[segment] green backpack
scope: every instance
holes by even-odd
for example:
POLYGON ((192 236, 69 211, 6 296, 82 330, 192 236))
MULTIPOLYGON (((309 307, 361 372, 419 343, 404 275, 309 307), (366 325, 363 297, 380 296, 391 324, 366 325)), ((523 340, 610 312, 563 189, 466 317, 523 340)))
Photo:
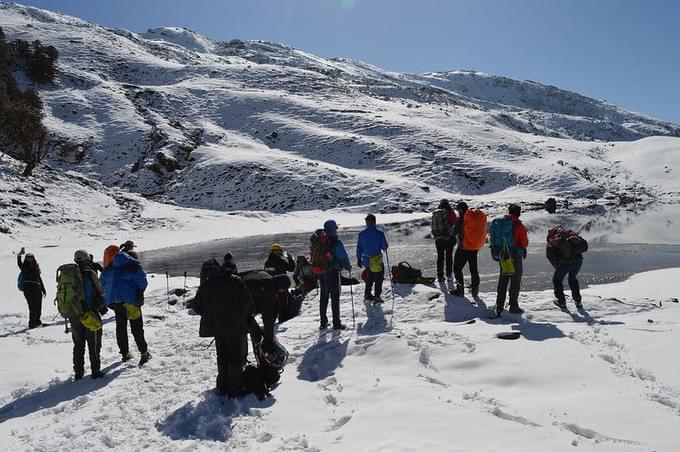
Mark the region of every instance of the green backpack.
POLYGON ((83 306, 85 299, 84 286, 80 270, 77 264, 73 263, 69 263, 60 266, 57 270, 56 276, 57 286, 57 292, 55 302, 59 314, 66 318, 79 318, 83 313, 83 306))

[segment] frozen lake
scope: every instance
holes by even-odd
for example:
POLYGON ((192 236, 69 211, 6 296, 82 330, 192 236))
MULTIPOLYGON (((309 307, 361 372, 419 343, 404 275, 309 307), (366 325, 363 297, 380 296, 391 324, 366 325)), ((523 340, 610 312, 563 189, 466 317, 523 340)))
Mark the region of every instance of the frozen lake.
MULTIPOLYGON (((613 282, 623 280, 634 273, 656 269, 680 266, 680 205, 662 205, 643 209, 632 208, 607 211, 599 205, 578 210, 551 214, 541 211, 527 212, 521 216, 529 231, 530 249, 525 263, 522 287, 527 290, 551 289, 552 268, 545 257, 545 236, 552 225, 561 224, 578 231, 589 241, 589 250, 586 254, 580 277, 582 285, 613 282)), ((283 243, 291 254, 308 253, 310 230, 305 232, 220 239, 188 245, 139 252, 146 271, 156 273, 168 272, 172 275, 181 275, 186 271, 189 276, 198 276, 201 264, 206 258, 214 257, 220 260, 227 251, 232 253, 240 270, 262 268, 272 243, 283 243)), ((433 240, 429 237, 429 221, 422 221, 378 226, 386 232, 390 244, 389 257, 392 266, 403 260, 422 270, 425 276, 436 276, 435 265, 436 254, 433 240)), ((488 247, 483 247, 478 256, 483 291, 495 290, 498 273, 497 264, 491 259, 488 247)), ((356 236, 361 228, 341 228, 339 233, 355 266, 356 236)), ((490 218, 498 214, 492 211, 490 218)))

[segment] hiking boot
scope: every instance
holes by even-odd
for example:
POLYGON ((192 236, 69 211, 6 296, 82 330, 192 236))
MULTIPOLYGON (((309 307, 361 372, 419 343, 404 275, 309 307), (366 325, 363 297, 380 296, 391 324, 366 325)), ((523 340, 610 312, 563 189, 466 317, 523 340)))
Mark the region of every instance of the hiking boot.
POLYGON ((347 326, 341 323, 334 325, 333 328, 335 330, 346 330, 347 328, 347 326))
POLYGON ((74 376, 74 380, 81 380, 83 378, 84 372, 79 370, 80 371, 75 371, 74 376))
POLYGON ((437 277, 437 281, 440 282, 445 282, 446 280, 443 275, 440 275, 437 277))
POLYGON ((582 310, 583 308, 582 302, 580 301, 575 301, 575 306, 577 309, 578 310, 582 310))
POLYGON ((479 294, 479 288, 478 286, 476 287, 471 287, 471 294, 473 297, 477 297, 479 294))
POLYGON ((446 279, 448 282, 452 282, 453 280, 452 275, 448 274, 450 275, 446 275, 446 279))
POLYGON ((373 300, 373 304, 375 305, 382 304, 384 302, 381 298, 380 296, 375 296, 373 300))
POLYGON ((151 355, 148 351, 144 353, 143 352, 140 358, 139 365, 140 366, 144 365, 146 363, 153 357, 151 355))
POLYGON ((321 322, 319 328, 319 330, 323 331, 324 330, 328 327, 328 323, 326 322, 321 322))
POLYGON ((565 300, 556 299, 558 300, 553 300, 553 303, 558 307, 561 309, 565 309, 567 308, 565 300))
POLYGON ((128 352, 128 353, 121 354, 121 362, 126 362, 132 359, 132 355, 128 352))
POLYGON ((517 306, 512 306, 509 308, 509 312, 515 314, 520 314, 524 313, 524 310, 517 306))
POLYGON ((101 370, 97 370, 92 372, 91 377, 93 379, 98 379, 103 377, 104 375, 104 374, 101 370))

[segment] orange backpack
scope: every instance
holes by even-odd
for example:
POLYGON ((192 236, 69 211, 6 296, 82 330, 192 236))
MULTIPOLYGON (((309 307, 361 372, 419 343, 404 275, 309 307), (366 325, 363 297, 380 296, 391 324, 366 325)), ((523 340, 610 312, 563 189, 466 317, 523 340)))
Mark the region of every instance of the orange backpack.
POLYGON ((487 216, 481 209, 469 209, 465 212, 463 226, 463 248, 466 250, 478 250, 483 246, 486 241, 487 235, 487 216))

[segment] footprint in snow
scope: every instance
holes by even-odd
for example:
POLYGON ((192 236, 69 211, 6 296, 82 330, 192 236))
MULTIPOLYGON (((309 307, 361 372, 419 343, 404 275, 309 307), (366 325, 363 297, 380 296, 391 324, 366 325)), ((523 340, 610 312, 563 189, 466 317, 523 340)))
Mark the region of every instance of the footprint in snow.
POLYGON ((352 417, 351 415, 346 415, 336 420, 328 427, 326 431, 337 431, 350 421, 352 417))

